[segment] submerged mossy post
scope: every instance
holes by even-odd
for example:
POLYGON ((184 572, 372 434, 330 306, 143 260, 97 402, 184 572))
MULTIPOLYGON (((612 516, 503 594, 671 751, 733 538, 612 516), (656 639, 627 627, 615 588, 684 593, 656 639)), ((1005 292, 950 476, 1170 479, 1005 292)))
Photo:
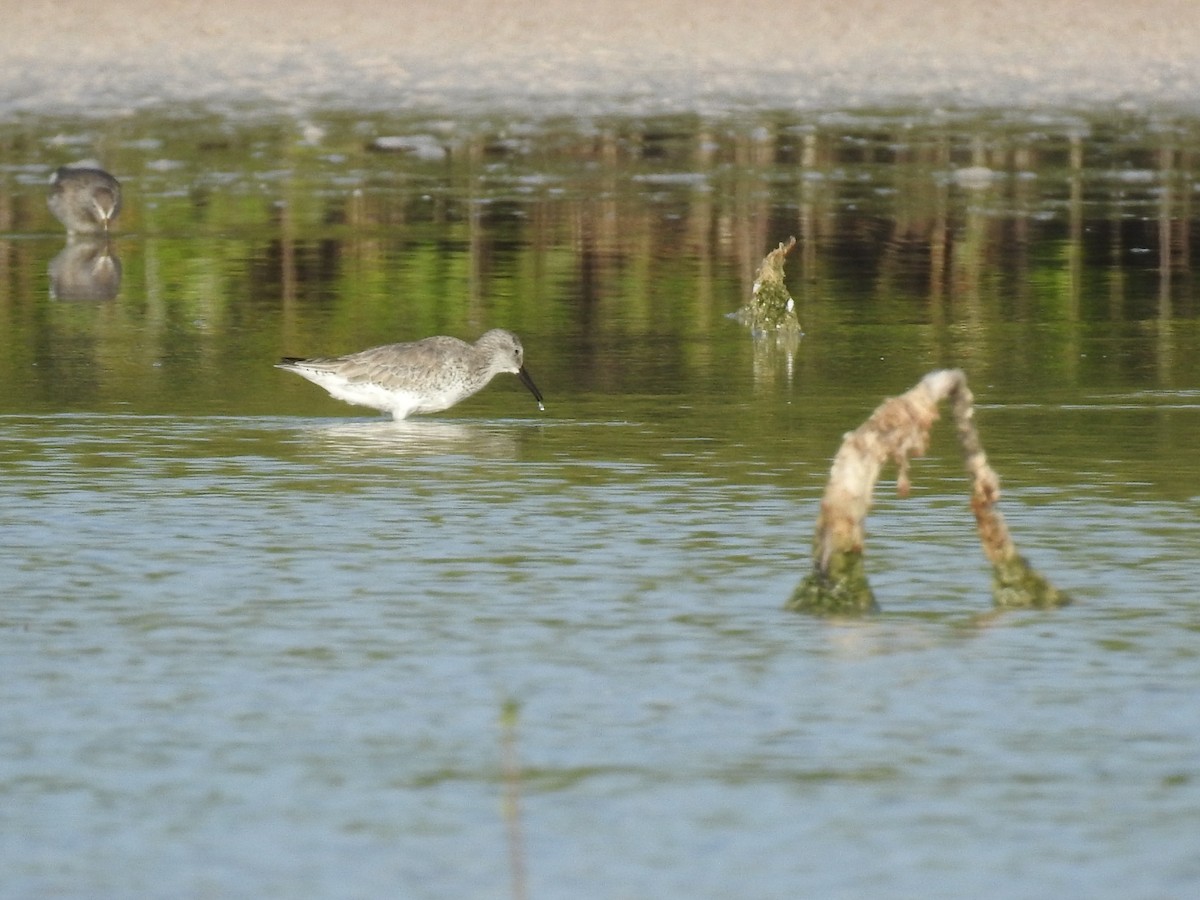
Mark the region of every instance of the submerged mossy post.
POLYGON ((973 396, 961 371, 955 369, 959 382, 951 394, 952 408, 957 432, 967 468, 973 483, 971 503, 984 553, 993 566, 992 577, 993 601, 998 608, 1049 608, 1063 606, 1070 602, 1069 596, 1055 588, 1018 553, 1002 515, 996 507, 1000 496, 999 477, 989 465, 974 424, 973 396))
POLYGON ((786 256, 795 245, 796 237, 791 237, 786 243, 782 243, 765 257, 756 275, 750 303, 737 311, 734 315, 740 322, 749 326, 755 336, 773 333, 785 338, 800 338, 802 331, 795 309, 795 303, 787 289, 784 280, 784 265, 786 256))
POLYGON ((519 704, 514 700, 505 700, 501 714, 503 761, 503 773, 505 785, 504 814, 507 827, 512 894, 515 900, 523 900, 527 895, 527 883, 524 844, 522 836, 520 809, 521 785, 521 771, 516 748, 516 733, 519 715, 519 704))
POLYGON ((927 374, 917 385, 903 395, 885 400, 859 428, 847 434, 833 462, 813 540, 813 570, 791 596, 786 608, 824 614, 861 614, 878 610, 863 567, 864 523, 872 502, 874 486, 885 463, 893 460, 898 468, 897 488, 902 497, 908 493, 908 462, 927 451, 930 429, 937 419, 939 402, 949 399, 964 460, 972 481, 972 504, 984 553, 993 566, 993 599, 999 607, 1051 607, 1066 604, 1069 598, 1054 588, 1019 556, 1001 514, 995 508, 1000 493, 998 476, 987 462, 974 422, 973 398, 962 370, 940 370, 927 374))

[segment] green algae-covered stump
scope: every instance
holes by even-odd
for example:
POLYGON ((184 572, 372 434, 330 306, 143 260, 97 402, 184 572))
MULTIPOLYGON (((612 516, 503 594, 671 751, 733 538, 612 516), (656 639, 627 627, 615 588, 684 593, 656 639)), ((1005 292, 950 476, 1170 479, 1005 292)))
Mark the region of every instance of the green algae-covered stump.
POLYGON ((795 303, 786 287, 784 277, 784 265, 786 256, 795 245, 797 239, 793 237, 766 255, 756 275, 750 302, 732 316, 750 328, 755 337, 770 334, 798 339, 802 334, 801 326, 795 311, 795 303))
POLYGON ((795 590, 787 605, 791 609, 826 615, 859 615, 878 612, 879 607, 867 580, 861 552, 848 552, 832 557, 828 570, 824 571, 815 566, 813 572, 807 576, 795 590))
POLYGON ((872 502, 874 486, 884 465, 891 460, 899 467, 898 490, 903 497, 909 491, 908 468, 910 459, 922 455, 928 447, 929 431, 938 417, 938 403, 949 399, 966 468, 972 479, 971 503, 984 553, 993 567, 993 602, 999 608, 1045 608, 1062 606, 1070 600, 1027 564, 1018 553, 996 504, 1000 495, 998 475, 989 466, 974 423, 973 398, 962 370, 932 371, 907 393, 884 401, 858 429, 847 434, 834 460, 822 503, 813 542, 813 568, 786 604, 786 608, 819 614, 864 614, 879 610, 862 566, 865 540, 864 523, 872 502))

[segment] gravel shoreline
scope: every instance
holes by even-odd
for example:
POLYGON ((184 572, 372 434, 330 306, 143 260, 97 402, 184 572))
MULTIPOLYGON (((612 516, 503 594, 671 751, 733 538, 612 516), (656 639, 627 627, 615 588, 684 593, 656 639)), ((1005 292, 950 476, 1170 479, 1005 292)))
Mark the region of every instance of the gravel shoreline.
POLYGON ((1200 13, 1192 0, 1062 0, 1056 4, 1026 0, 946 4, 923 0, 795 0, 791 4, 608 0, 551 0, 526 6, 499 0, 462 0, 456 4, 347 0, 334 4, 312 0, 112 0, 104 4, 64 1, 21 5, 5 12, 6 49, 0 60, 0 117, 27 114, 105 115, 177 104, 271 106, 286 110, 334 106, 369 108, 511 108, 540 113, 705 111, 749 105, 793 109, 826 109, 915 104, 969 107, 1176 109, 1200 112, 1200 13))

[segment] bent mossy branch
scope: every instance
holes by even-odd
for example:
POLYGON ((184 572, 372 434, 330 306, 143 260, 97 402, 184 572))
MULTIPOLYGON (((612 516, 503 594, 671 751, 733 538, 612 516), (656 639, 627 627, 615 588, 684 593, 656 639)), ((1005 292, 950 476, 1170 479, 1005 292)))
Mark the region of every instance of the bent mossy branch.
POLYGON ((899 467, 897 486, 901 496, 908 495, 908 462, 926 452, 931 426, 937 419, 939 402, 949 399, 964 462, 972 480, 972 506, 985 555, 993 566, 993 599, 996 606, 1011 608, 1045 608, 1065 605, 1070 599, 1051 585, 1019 556, 1001 513, 995 508, 1000 496, 999 477, 989 465, 974 424, 973 398, 962 370, 932 371, 904 395, 884 401, 858 429, 847 434, 835 457, 817 521, 813 545, 813 569, 789 599, 786 608, 822 614, 861 614, 879 609, 866 578, 863 563, 865 535, 864 523, 873 499, 873 491, 883 466, 891 460, 899 467))
POLYGON ((784 280, 784 265, 786 256, 796 244, 795 236, 786 241, 765 256, 756 275, 750 303, 738 310, 733 317, 749 327, 755 336, 775 333, 781 336, 799 337, 803 333, 795 309, 795 303, 787 289, 784 280))

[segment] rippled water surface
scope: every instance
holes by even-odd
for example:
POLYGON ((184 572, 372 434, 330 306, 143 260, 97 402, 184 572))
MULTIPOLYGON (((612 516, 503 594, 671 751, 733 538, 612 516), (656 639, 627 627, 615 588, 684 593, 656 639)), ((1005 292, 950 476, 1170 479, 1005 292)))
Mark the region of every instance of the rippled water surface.
POLYGON ((0 895, 15 897, 511 897, 519 857, 529 897, 1185 896, 1200 880, 1200 720, 1194 699, 1200 679, 1199 309, 1194 296, 1197 122, 894 114, 508 123, 367 117, 147 116, 93 125, 41 120, 0 124, 0 597, 0 895), (834 622, 782 610, 802 575, 831 454, 877 404, 939 366, 962 366, 977 396, 980 433, 1006 489, 1001 507, 1024 554, 1077 602, 1058 611, 995 614, 952 434, 938 432, 903 501, 885 478, 868 524, 867 567, 882 614, 834 622), (270 365, 281 355, 338 353, 442 332, 469 338, 498 325, 520 333, 546 412, 509 375, 449 412, 397 424, 344 404, 270 365), (44 206, 45 177, 54 164, 97 156, 125 185, 127 205, 108 253, 120 261, 120 281, 73 293, 52 260, 70 250, 44 206), (762 254, 794 234, 787 278, 806 334, 795 348, 755 340, 726 316, 746 301, 762 254))

